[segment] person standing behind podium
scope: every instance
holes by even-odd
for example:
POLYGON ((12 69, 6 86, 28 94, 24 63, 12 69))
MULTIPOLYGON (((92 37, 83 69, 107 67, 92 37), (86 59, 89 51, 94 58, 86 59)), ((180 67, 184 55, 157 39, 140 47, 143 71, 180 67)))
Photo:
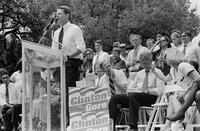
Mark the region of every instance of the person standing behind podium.
POLYGON ((70 19, 70 8, 67 6, 59 6, 57 9, 57 23, 60 24, 61 27, 57 30, 55 32, 53 38, 52 49, 55 49, 62 50, 66 59, 65 65, 66 67, 66 90, 67 100, 66 98, 67 104, 67 117, 69 117, 68 106, 68 87, 75 87, 76 85, 76 81, 80 80, 79 79, 81 66, 82 62, 82 58, 83 58, 82 54, 86 49, 82 31, 80 27, 76 25, 71 23, 69 19, 70 19))

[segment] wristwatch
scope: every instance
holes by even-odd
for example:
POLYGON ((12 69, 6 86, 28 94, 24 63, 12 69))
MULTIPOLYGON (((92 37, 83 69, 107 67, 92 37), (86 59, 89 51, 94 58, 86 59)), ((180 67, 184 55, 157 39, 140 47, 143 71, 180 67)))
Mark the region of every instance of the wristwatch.
POLYGON ((71 59, 70 58, 68 54, 67 56, 67 60, 71 59))

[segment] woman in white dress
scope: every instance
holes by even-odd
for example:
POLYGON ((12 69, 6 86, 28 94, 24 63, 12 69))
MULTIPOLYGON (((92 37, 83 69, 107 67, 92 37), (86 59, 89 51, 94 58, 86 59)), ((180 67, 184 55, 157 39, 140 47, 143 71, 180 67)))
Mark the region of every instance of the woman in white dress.
MULTIPOLYGON (((176 91, 176 93, 169 98, 169 103, 167 111, 167 115, 169 116, 176 112, 180 109, 186 98, 189 91, 194 85, 194 83, 193 85, 195 79, 191 76, 193 75, 197 76, 199 75, 193 66, 187 62, 183 62, 185 59, 182 53, 175 48, 169 48, 165 53, 166 61, 171 67, 170 73, 168 76, 164 76, 162 72, 160 72, 154 68, 152 68, 152 71, 162 80, 166 82, 168 82, 172 80, 171 85, 166 87, 173 89, 172 90, 176 91)), ((167 120, 163 129, 162 128, 163 131, 169 129, 170 129, 171 122, 167 120)), ((179 129, 184 128, 181 126, 179 126, 179 129)), ((180 118, 183 119, 184 117, 180 118)))

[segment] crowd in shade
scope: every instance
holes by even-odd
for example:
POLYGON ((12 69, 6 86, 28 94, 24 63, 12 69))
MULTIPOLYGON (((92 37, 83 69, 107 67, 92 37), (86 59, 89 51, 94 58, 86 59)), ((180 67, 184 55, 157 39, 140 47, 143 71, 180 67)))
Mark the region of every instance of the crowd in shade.
MULTIPOLYGON (((78 62, 82 67, 75 69, 81 72, 79 80, 82 80, 91 74, 96 75, 95 88, 103 88, 107 87, 111 97, 109 103, 109 115, 114 127, 118 124, 120 112, 118 105, 122 108, 129 108, 130 116, 128 120, 128 124, 130 127, 130 131, 138 131, 138 117, 139 107, 144 106, 150 106, 155 103, 157 99, 163 92, 166 87, 176 90, 168 96, 169 102, 167 113, 167 119, 164 127, 160 130, 165 131, 170 129, 172 123, 176 122, 176 126, 181 129, 185 128, 184 124, 189 118, 190 110, 187 110, 194 101, 196 101, 197 108, 200 112, 200 97, 199 88, 200 76, 199 72, 200 56, 199 36, 194 38, 193 33, 188 31, 180 31, 176 29, 171 31, 170 38, 165 31, 157 31, 155 38, 149 38, 144 41, 143 38, 137 30, 130 30, 129 35, 130 44, 117 41, 112 44, 113 48, 111 53, 104 51, 104 41, 100 39, 94 40, 94 50, 91 48, 87 48, 81 55, 77 55, 82 59, 74 63, 76 66, 78 62)), ((21 104, 22 78, 21 45, 20 38, 12 34, 10 34, 5 37, 4 42, 5 43, 0 52, 0 74, 1 78, 0 93, 4 94, 0 100, 2 116, 5 130, 12 130, 9 128, 17 127, 18 120, 20 122, 19 114, 21 114, 21 104)), ((55 70, 52 74, 55 82, 52 84, 51 93, 55 95, 59 95, 60 85, 59 70, 55 70)), ((41 72, 35 72, 32 78, 40 78, 34 81, 35 85, 43 85, 45 79, 41 72)), ((32 98, 38 98, 41 94, 36 93, 32 98)), ((45 87, 43 92, 47 92, 45 87)), ((60 105, 54 104, 55 107, 60 105)))
POLYGON ((83 55, 82 75, 80 79, 82 79, 90 73, 94 73, 98 77, 95 82, 95 88, 108 87, 110 92, 111 98, 109 102, 109 114, 114 126, 113 128, 115 131, 115 125, 119 124, 120 110, 118 107, 123 108, 129 108, 129 115, 128 124, 130 127, 130 131, 138 131, 138 115, 139 107, 144 106, 150 106, 155 103, 157 99, 163 92, 167 88, 174 89, 174 92, 169 95, 169 103, 167 111, 167 119, 164 126, 161 130, 163 131, 170 130, 172 123, 175 123, 175 127, 180 130, 185 128, 184 124, 189 118, 191 111, 187 110, 193 101, 196 101, 198 110, 200 111, 200 106, 199 84, 200 76, 198 72, 200 71, 199 65, 200 63, 200 50, 198 36, 192 36, 192 32, 186 31, 182 32, 176 29, 171 31, 170 38, 165 31, 157 31, 155 38, 149 38, 144 42, 141 35, 135 30, 130 31, 129 39, 131 46, 126 43, 114 42, 111 55, 103 50, 104 44, 102 40, 95 40, 94 45, 95 49, 87 48, 83 55))

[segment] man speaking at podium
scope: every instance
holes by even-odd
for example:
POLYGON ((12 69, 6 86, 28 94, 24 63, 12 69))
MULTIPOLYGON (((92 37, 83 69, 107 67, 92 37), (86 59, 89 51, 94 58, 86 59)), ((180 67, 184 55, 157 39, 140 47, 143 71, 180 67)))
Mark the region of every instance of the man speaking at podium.
MULTIPOLYGON (((70 8, 67 6, 59 6, 57 9, 56 15, 57 15, 56 19, 58 24, 60 24, 61 27, 57 30, 55 32, 53 38, 52 49, 58 49, 63 51, 64 55, 64 57, 66 60, 65 64, 66 68, 66 91, 67 112, 66 112, 68 119, 69 117, 68 104, 68 87, 76 87, 76 81, 80 80, 79 79, 80 73, 80 69, 82 62, 82 54, 86 49, 86 48, 81 28, 74 24, 70 23, 70 8)), ((67 123, 69 126, 69 119, 67 123)))

